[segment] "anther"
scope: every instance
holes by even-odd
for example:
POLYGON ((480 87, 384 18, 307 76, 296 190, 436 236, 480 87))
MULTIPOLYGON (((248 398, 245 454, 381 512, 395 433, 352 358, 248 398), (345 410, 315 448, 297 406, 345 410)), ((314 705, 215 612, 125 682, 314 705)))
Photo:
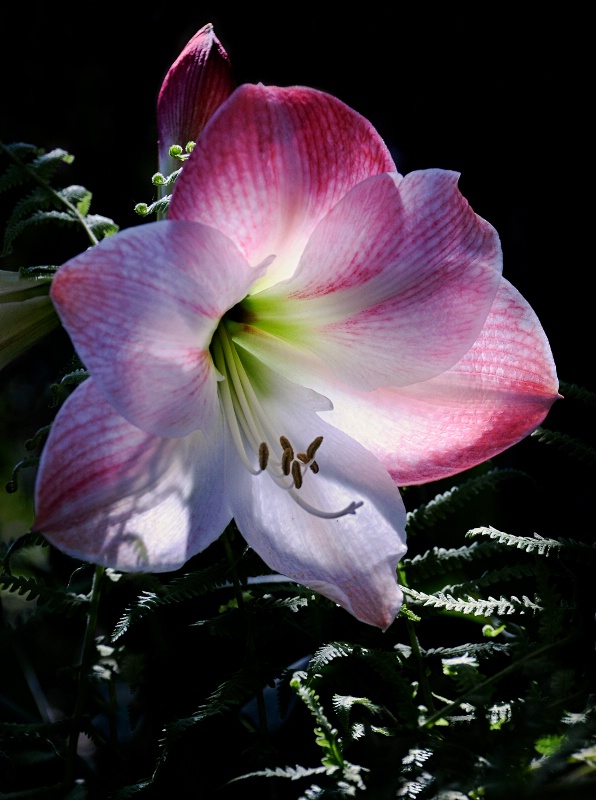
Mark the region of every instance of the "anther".
POLYGON ((303 482, 303 478, 299 461, 293 461, 291 470, 295 488, 300 489, 303 482))
POLYGON ((293 461, 293 451, 289 448, 283 450, 281 461, 281 465, 283 474, 287 476, 290 474, 292 461, 293 461))
POLYGON ((266 470, 268 462, 269 456, 269 448, 265 442, 261 442, 259 446, 258 456, 259 466, 262 471, 266 470))
POLYGON ((307 454, 303 453, 298 453, 295 457, 303 463, 306 464, 311 460, 307 454))
POLYGON ((318 449, 323 441, 323 436, 318 436, 310 444, 307 449, 307 455, 308 461, 311 461, 314 457, 318 449))
POLYGON ((316 474, 319 472, 319 466, 317 462, 316 461, 312 461, 311 465, 310 463, 310 468, 313 473, 316 474))
POLYGON ((288 451, 290 452, 290 459, 294 459, 294 451, 290 442, 286 437, 282 435, 279 440, 283 451, 285 452, 288 451))

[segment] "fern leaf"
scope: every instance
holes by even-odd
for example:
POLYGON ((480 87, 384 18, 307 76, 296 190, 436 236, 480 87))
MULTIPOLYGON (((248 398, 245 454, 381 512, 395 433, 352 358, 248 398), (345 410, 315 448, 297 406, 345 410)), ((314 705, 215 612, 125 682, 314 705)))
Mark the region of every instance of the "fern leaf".
POLYGON ((85 221, 88 226, 96 237, 98 239, 106 238, 118 232, 119 226, 111 219, 102 215, 93 214, 85 216, 85 221))
POLYGON ((77 209, 83 216, 87 216, 90 206, 92 197, 92 193, 83 186, 76 185, 72 185, 65 188, 58 190, 58 194, 64 201, 77 208, 77 209))
POLYGON ((174 580, 169 584, 158 594, 152 591, 143 591, 137 601, 126 609, 124 614, 115 626, 111 639, 113 643, 128 631, 131 626, 163 606, 184 602, 204 595, 225 584, 228 576, 228 565, 226 560, 221 561, 203 570, 185 574, 181 577, 174 580))
POLYGON ((39 462, 39 456, 31 456, 26 458, 25 458, 18 462, 13 469, 11 478, 7 483, 5 487, 7 493, 14 493, 18 491, 18 476, 21 470, 22 469, 37 466, 39 462))
POLYGON ((43 546, 47 547, 48 543, 42 535, 38 533, 30 532, 21 536, 13 542, 12 542, 7 551, 3 561, 3 565, 6 572, 10 574, 10 560, 14 554, 20 550, 35 546, 43 546))
POLYGON ((417 555, 412 559, 404 559, 400 564, 410 579, 421 579, 449 573, 460 569, 463 565, 468 564, 475 559, 490 556, 498 549, 498 544, 491 542, 475 542, 470 545, 449 549, 434 547, 422 554, 417 555))
POLYGON ((503 482, 522 477, 528 478, 527 474, 518 470, 510 469, 493 469, 486 473, 469 479, 463 483, 437 496, 430 501, 407 514, 407 532, 411 533, 414 531, 431 527, 438 521, 446 519, 448 515, 467 505, 472 498, 484 491, 493 490, 499 487, 503 482))
POLYGON ((169 746, 179 739, 188 730, 209 717, 223 714, 232 709, 238 708, 254 695, 254 676, 246 670, 240 669, 230 679, 219 685, 215 691, 208 697, 206 702, 192 716, 179 720, 166 726, 164 744, 169 746))
POLYGON ((336 771, 336 768, 325 767, 305 768, 301 766, 297 766, 293 768, 289 767, 270 769, 265 769, 238 776, 230 780, 229 783, 253 777, 277 777, 286 778, 292 780, 297 780, 315 775, 326 774, 331 774, 336 771))
POLYGON ((338 658, 343 658, 352 655, 357 646, 342 642, 333 642, 323 646, 316 651, 312 657, 309 667, 309 674, 314 674, 318 672, 332 661, 338 658))
POLYGON ((596 449, 587 445, 578 439, 567 434, 539 427, 530 435, 535 438, 540 442, 555 447, 566 455, 590 466, 596 466, 596 449))
POLYGON ((463 583, 446 586, 442 588, 442 593, 458 594, 471 592, 496 583, 502 584, 508 581, 535 575, 536 570, 534 563, 519 563, 512 565, 508 565, 498 569, 486 571, 478 578, 463 583))
POLYGON ((584 388, 571 383, 560 382, 560 391, 566 399, 573 399, 581 402, 594 408, 596 408, 596 393, 590 391, 584 388))
POLYGON ((540 555, 548 555, 552 552, 561 553, 569 550, 583 558, 596 556, 596 543, 586 543, 571 539, 560 537, 556 540, 540 536, 535 533, 533 537, 516 536, 497 530, 493 526, 475 528, 467 532, 466 536, 471 537, 481 535, 495 539, 501 544, 505 544, 530 553, 535 551, 540 555))
POLYGON ((487 642, 471 643, 450 647, 431 648, 431 649, 421 651, 424 658, 429 658, 438 657, 442 658, 459 657, 465 655, 472 655, 478 658, 489 658, 495 655, 502 654, 509 654, 514 647, 514 643, 501 643, 489 641, 487 642))
POLYGON ((61 164, 72 164, 74 160, 74 156, 61 148, 56 148, 48 153, 43 152, 27 165, 35 174, 38 179, 47 182, 51 180, 61 164))
POLYGON ((52 589, 38 579, 12 575, 8 573, 0 574, 0 589, 25 597, 29 601, 37 599, 38 604, 43 604, 57 611, 63 612, 68 615, 80 613, 82 611, 86 612, 89 604, 89 599, 85 596, 68 593, 52 589))
POLYGON ((514 596, 507 598, 502 596, 498 599, 490 597, 486 600, 476 599, 472 597, 458 598, 439 592, 435 594, 427 594, 423 592, 418 592, 406 586, 401 589, 414 603, 424 606, 429 606, 476 616, 490 616, 494 614, 503 615, 515 613, 526 608, 535 612, 543 608, 524 595, 521 600, 514 596))

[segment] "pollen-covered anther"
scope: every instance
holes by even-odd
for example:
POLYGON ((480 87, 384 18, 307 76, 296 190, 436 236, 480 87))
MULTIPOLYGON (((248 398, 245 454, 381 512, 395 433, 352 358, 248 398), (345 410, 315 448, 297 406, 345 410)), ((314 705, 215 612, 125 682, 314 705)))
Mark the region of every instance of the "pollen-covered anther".
POLYGON ((258 454, 258 458, 259 466, 262 471, 266 470, 269 458, 269 450, 268 446, 265 442, 261 442, 259 446, 258 454))
POLYGON ((292 464, 291 470, 292 476, 294 483, 295 489, 300 489, 302 485, 303 481, 301 466, 299 462, 295 460, 292 464))
POLYGON ((309 456, 305 453, 296 453, 296 458, 304 464, 308 464, 310 460, 309 456))
POLYGON ((310 444, 307 449, 306 454, 308 461, 312 461, 316 453, 323 441, 323 436, 318 436, 310 444))
POLYGON ((291 448, 283 450, 281 461, 281 465, 282 471, 285 476, 289 476, 291 471, 291 467, 293 459, 293 452, 291 448))
POLYGON ((317 462, 316 461, 312 461, 311 465, 310 463, 310 468, 313 473, 316 474, 319 472, 319 466, 317 462))
POLYGON ((292 446, 290 442, 286 436, 282 435, 279 439, 280 444, 284 453, 289 451, 290 455, 290 460, 293 460, 294 456, 294 451, 292 446))

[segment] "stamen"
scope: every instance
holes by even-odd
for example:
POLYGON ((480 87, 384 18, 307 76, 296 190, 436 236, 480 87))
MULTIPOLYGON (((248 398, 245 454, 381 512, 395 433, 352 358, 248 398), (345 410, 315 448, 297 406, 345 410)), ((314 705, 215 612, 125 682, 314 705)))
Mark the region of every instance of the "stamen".
POLYGON ((323 437, 318 435, 308 447, 306 453, 309 461, 313 460, 316 453, 323 441, 323 437))
POLYGON ((293 459, 293 452, 291 448, 283 450, 281 462, 282 471, 285 476, 289 475, 291 470, 291 466, 293 459))
POLYGON ((290 442, 286 437, 282 435, 279 439, 279 441, 283 451, 290 451, 290 459, 294 459, 294 451, 290 442))
POLYGON ((259 450, 258 457, 260 469, 263 471, 266 470, 268 462, 269 456, 269 448, 265 442, 261 442, 259 446, 259 450))
POLYGON ((296 489, 300 489, 303 482, 303 478, 301 469, 299 461, 293 461, 291 471, 294 484, 296 489))
POLYGON ((315 461, 313 461, 310 465, 310 467, 311 471, 315 474, 319 473, 319 466, 317 462, 315 461))
POLYGON ((298 453, 295 457, 303 463, 303 464, 307 464, 311 460, 310 459, 307 454, 303 453, 298 453))

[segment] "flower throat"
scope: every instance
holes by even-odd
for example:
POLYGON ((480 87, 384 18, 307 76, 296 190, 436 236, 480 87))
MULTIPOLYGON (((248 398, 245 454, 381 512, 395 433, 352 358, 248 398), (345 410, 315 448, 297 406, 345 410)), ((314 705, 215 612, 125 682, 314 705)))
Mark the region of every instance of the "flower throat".
POLYGON ((221 408, 237 452, 245 468, 254 476, 266 471, 279 488, 288 492, 297 505, 317 517, 332 519, 354 513, 363 502, 352 502, 343 509, 336 511, 324 511, 316 508, 306 501, 299 491, 308 473, 319 474, 319 466, 314 457, 323 442, 323 436, 317 436, 304 451, 296 451, 287 435, 274 431, 257 395, 232 339, 228 326, 237 324, 237 313, 222 318, 214 334, 210 348, 214 364, 222 377, 218 384, 218 392, 221 408))

